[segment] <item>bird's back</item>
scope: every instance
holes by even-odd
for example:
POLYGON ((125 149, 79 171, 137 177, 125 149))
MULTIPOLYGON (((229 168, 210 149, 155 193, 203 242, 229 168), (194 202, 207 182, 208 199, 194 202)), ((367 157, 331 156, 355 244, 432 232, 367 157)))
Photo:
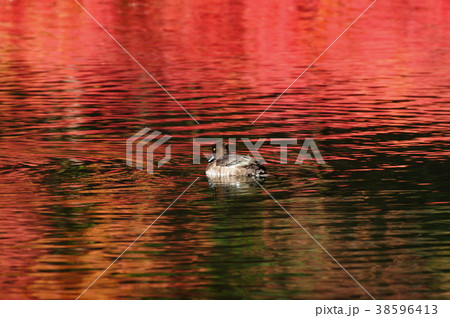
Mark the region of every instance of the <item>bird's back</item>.
POLYGON ((245 156, 234 154, 230 154, 218 159, 211 163, 207 167, 207 174, 214 175, 230 176, 231 175, 256 176, 266 176, 267 174, 265 167, 249 156, 245 156))

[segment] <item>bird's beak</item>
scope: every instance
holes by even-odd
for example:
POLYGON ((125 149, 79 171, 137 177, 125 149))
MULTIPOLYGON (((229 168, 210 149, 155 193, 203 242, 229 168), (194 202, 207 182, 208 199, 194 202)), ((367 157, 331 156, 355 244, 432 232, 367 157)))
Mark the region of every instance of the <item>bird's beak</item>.
POLYGON ((215 160, 215 155, 214 154, 208 159, 208 163, 213 162, 211 161, 215 160))

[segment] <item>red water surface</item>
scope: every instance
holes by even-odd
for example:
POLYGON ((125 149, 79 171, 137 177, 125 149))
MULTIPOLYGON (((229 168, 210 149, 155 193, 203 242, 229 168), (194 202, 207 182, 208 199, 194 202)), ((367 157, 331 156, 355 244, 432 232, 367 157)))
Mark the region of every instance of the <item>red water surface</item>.
MULTIPOLYGON (((166 207, 179 192, 180 183, 189 183, 193 175, 202 174, 204 166, 191 165, 192 137, 315 138, 333 176, 300 176, 294 162, 299 146, 291 150, 289 165, 277 166, 278 150, 266 143, 261 152, 271 165, 272 187, 293 210, 306 207, 306 220, 334 249, 373 292, 383 298, 449 298, 447 239, 442 238, 446 230, 434 228, 435 219, 448 222, 448 187, 442 174, 448 165, 450 117, 450 25, 450 2, 443 0, 377 1, 256 123, 252 123, 372 2, 356 0, 268 1, 123 1, 113 0, 80 2, 108 32, 198 120, 198 125, 73 1, 11 1, 3 1, 0 13, 0 183, 0 207, 3 219, 0 223, 1 262, 0 291, 1 298, 75 298, 155 216, 144 211, 166 207), (173 161, 152 177, 126 169, 124 140, 145 126, 168 133, 175 139, 173 161), (348 225, 345 220, 354 218, 362 223, 348 225), (330 220, 342 228, 330 230, 330 220), (347 228, 359 228, 351 235, 347 228)), ((285 233, 286 265, 263 267, 275 261, 277 245, 272 240, 273 231, 287 225, 269 216, 268 203, 253 194, 241 203, 263 219, 250 230, 233 229, 231 234, 254 237, 247 250, 267 248, 258 264, 264 265, 241 273, 237 268, 214 271, 214 257, 233 258, 243 268, 252 261, 227 249, 228 241, 213 236, 228 226, 207 213, 215 209, 206 182, 189 198, 201 201, 196 207, 186 207, 192 217, 181 227, 175 217, 154 230, 154 246, 139 246, 150 254, 136 256, 141 262, 125 261, 86 298, 349 298, 367 297, 323 255, 311 259, 290 249, 293 243, 306 250, 314 247, 307 237, 296 238, 292 229, 285 233), (241 282, 227 271, 266 277, 261 293, 249 288, 259 280, 241 282), (158 260, 151 255, 173 252, 170 259, 158 260), (222 291, 209 292, 207 287, 224 286, 222 291), (198 271, 189 272, 186 266, 198 264, 198 271), (188 252, 176 254, 173 245, 188 252), (167 233, 181 232, 167 240, 167 233), (141 277, 133 281, 126 273, 141 277), (302 260, 291 268, 292 259, 302 260), (158 278, 147 278, 145 271, 158 278)), ((243 207, 223 205, 221 211, 240 211, 243 207)))

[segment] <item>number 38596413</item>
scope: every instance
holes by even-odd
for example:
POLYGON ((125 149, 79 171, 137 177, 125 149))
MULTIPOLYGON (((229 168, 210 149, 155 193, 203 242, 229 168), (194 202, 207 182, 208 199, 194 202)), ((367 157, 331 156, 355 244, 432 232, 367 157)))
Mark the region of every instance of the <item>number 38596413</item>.
POLYGON ((438 314, 437 305, 381 305, 376 305, 376 314, 391 314, 395 315, 396 314, 426 314, 424 315, 433 314, 438 314))

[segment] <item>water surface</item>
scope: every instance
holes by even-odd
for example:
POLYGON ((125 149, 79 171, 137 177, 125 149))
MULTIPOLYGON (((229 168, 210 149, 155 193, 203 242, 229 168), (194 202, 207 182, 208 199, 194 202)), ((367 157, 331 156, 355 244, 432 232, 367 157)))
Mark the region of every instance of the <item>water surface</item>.
POLYGON ((209 137, 237 138, 238 153, 248 152, 239 138, 314 138, 327 164, 321 167, 312 161, 294 165, 300 145, 290 147, 287 165, 278 164, 278 148, 266 142, 261 149, 271 175, 261 184, 377 299, 450 299, 450 175, 449 171, 450 85, 450 26, 450 4, 446 1, 379 1, 273 106, 252 126, 257 116, 367 7, 370 1, 310 1, 305 5, 294 1, 176 1, 83 1, 86 7, 198 121, 198 125, 152 81, 73 1, 14 1, 3 1, 0 17, 0 184, 0 297, 6 299, 74 299, 199 176, 199 180, 84 294, 83 299, 363 299, 369 298, 255 182, 212 184, 204 174, 206 159, 199 165, 192 165, 192 138, 209 137), (125 140, 145 126, 172 136, 172 160, 151 175, 125 165, 125 140))

